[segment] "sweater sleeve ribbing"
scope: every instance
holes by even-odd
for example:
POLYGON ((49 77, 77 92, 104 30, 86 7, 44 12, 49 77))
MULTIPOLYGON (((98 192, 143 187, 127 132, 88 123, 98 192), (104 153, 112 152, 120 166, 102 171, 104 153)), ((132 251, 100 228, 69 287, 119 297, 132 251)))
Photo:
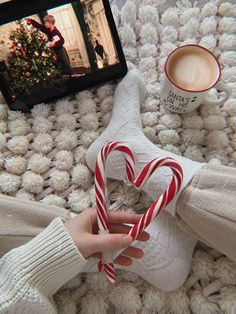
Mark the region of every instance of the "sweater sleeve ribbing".
POLYGON ((41 314, 56 313, 55 305, 52 302, 52 297, 55 292, 60 289, 63 285, 80 272, 86 261, 77 248, 63 223, 62 219, 58 217, 51 222, 49 226, 28 243, 10 251, 0 259, 0 313, 29 314, 41 314))

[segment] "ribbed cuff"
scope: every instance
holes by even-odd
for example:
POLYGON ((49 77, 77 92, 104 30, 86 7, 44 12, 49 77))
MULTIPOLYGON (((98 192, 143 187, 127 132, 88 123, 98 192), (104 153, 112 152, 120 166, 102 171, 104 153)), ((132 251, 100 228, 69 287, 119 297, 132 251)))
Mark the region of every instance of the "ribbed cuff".
POLYGON ((52 295, 61 287, 72 278, 78 274, 86 263, 86 259, 81 255, 65 226, 61 218, 58 217, 51 222, 49 226, 33 239, 26 244, 14 250, 17 257, 15 267, 18 268, 23 277, 27 278, 27 282, 31 285, 43 290, 46 295, 52 295))

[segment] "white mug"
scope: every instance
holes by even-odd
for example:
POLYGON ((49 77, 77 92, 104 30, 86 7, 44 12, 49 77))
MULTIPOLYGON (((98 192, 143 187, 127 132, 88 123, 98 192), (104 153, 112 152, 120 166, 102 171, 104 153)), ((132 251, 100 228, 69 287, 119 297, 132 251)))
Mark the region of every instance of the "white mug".
POLYGON ((193 111, 202 104, 211 105, 221 105, 231 96, 231 88, 221 81, 220 82, 221 72, 220 65, 216 57, 207 49, 201 46, 193 44, 189 44, 180 47, 172 51, 165 62, 164 71, 164 78, 161 86, 161 90, 160 94, 161 98, 161 104, 171 111, 177 113, 187 113, 193 111), (211 99, 208 94, 209 90, 213 87, 220 91, 226 92, 223 98, 217 99, 211 99))

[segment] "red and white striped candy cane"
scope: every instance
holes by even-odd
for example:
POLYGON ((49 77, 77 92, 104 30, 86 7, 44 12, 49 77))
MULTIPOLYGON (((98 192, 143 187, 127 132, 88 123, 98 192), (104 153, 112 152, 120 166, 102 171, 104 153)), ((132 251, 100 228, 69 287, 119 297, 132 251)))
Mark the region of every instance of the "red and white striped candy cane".
MULTIPOLYGON (((166 190, 151 206, 147 211, 134 226, 130 229, 129 233, 134 240, 140 235, 151 222, 155 218, 159 215, 164 208, 171 202, 180 189, 183 179, 183 171, 181 166, 173 159, 169 157, 164 157, 158 158, 152 160, 143 168, 134 182, 134 186, 138 189, 141 189, 142 187, 147 181, 154 172, 159 168, 164 166, 168 167, 172 170, 173 174, 172 180, 166 190)), ((122 249, 121 251, 117 252, 113 255, 113 260, 122 253, 122 249)))
MULTIPOLYGON (((157 217, 160 213, 170 202, 178 192, 182 184, 183 178, 183 171, 180 165, 171 158, 167 157, 157 158, 149 162, 142 170, 134 182, 134 157, 132 151, 125 145, 119 142, 111 142, 104 146, 100 152, 97 161, 95 171, 95 182, 96 198, 98 218, 98 225, 101 233, 109 233, 106 200, 106 188, 105 167, 105 163, 108 156, 113 150, 118 150, 125 153, 126 169, 126 177, 129 183, 133 183, 136 188, 140 189, 146 182, 156 169, 164 166, 169 167, 173 173, 172 179, 167 189, 151 206, 135 225, 130 229, 129 233, 134 240, 139 236, 155 217, 157 217)), ((115 271, 111 255, 103 256, 103 262, 99 261, 99 270, 104 271, 109 281, 114 283, 115 277, 115 271)), ((118 256, 122 251, 121 251, 114 256, 118 256)))
MULTIPOLYGON (((124 155, 126 171, 126 179, 129 183, 133 183, 134 179, 134 156, 132 152, 129 147, 119 142, 112 142, 107 144, 103 147, 99 153, 96 163, 95 170, 95 187, 96 197, 97 215, 99 232, 100 234, 109 233, 109 224, 107 212, 107 201, 105 167, 106 161, 110 153, 114 151, 121 151, 124 155)), ((100 260, 98 265, 99 271, 104 271, 108 279, 112 284, 115 280, 115 272, 111 254, 103 254, 102 260, 100 260)))
POLYGON ((140 235, 151 222, 154 218, 158 216, 161 212, 173 199, 180 189, 183 181, 183 171, 181 166, 173 159, 169 157, 163 157, 161 158, 157 158, 152 160, 143 168, 138 176, 134 182, 134 186, 139 189, 144 185, 149 178, 154 172, 154 171, 163 166, 168 167, 172 170, 173 176, 171 181, 169 185, 165 191, 151 206, 147 211, 134 226, 130 229, 129 233, 134 240, 140 235))

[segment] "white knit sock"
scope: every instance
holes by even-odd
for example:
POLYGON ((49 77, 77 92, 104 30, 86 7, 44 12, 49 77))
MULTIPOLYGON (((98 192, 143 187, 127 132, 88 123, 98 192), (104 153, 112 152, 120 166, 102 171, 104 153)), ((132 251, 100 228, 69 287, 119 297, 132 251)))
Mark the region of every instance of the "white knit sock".
MULTIPOLYGON (((201 168, 201 164, 162 150, 148 140, 143 134, 140 116, 140 102, 144 100, 145 92, 145 87, 140 72, 132 69, 118 85, 115 92, 112 116, 109 125, 99 138, 90 146, 86 157, 89 167, 94 170, 97 156, 99 151, 104 144, 108 142, 118 140, 129 145, 135 155, 136 161, 136 176, 147 162, 154 158, 162 156, 170 156, 180 163, 183 168, 184 174, 184 182, 181 191, 189 182, 197 170, 201 168)), ((196 240, 188 235, 177 227, 175 220, 167 212, 163 212, 147 229, 151 236, 148 242, 144 244, 138 241, 135 242, 136 246, 144 249, 144 257, 140 260, 136 260, 132 266, 124 268, 138 274, 155 286, 166 291, 177 289, 184 281, 189 273, 192 255, 196 242, 196 240)), ((167 168, 162 168, 155 172, 142 189, 154 199, 164 191, 169 183, 172 176, 171 170, 167 168)), ((124 169, 124 159, 119 152, 114 152, 109 156, 106 166, 108 177, 119 180, 123 180, 125 176, 124 169)), ((171 213, 175 213, 176 197, 168 208, 171 213)))
MULTIPOLYGON (((115 265, 115 269, 122 269, 133 272, 140 276, 154 286, 163 291, 173 291, 179 288, 185 281, 190 271, 192 255, 197 241, 178 228, 173 217, 164 211, 158 219, 154 220, 145 230, 150 234, 150 238, 147 242, 133 241, 132 246, 142 249, 144 252, 144 256, 140 259, 133 259, 133 264, 129 266, 123 266, 115 265)), ((90 258, 83 268, 81 272, 94 272, 98 271, 98 259, 90 258)))
MULTIPOLYGON (((135 155, 136 162, 135 169, 137 175, 144 166, 151 160, 158 157, 168 156, 173 158, 182 166, 184 173, 184 178, 182 186, 178 194, 172 202, 166 208, 167 211, 174 215, 178 198, 182 191, 190 181, 194 175, 202 166, 202 164, 163 150, 148 140, 142 132, 142 128, 140 114, 140 102, 144 101, 145 93, 145 88, 141 73, 137 70, 131 70, 119 84, 115 90, 113 110, 110 122, 107 128, 101 135, 89 148, 86 158, 88 166, 93 170, 95 169, 95 163, 99 151, 104 144, 113 141, 120 141, 129 145, 135 155)), ((172 171, 168 168, 164 167, 157 170, 150 178, 142 189, 148 193, 154 201, 165 190, 172 177, 172 171)), ((106 166, 108 177, 124 181, 125 175, 124 159, 120 152, 113 152, 109 157, 106 166)))

